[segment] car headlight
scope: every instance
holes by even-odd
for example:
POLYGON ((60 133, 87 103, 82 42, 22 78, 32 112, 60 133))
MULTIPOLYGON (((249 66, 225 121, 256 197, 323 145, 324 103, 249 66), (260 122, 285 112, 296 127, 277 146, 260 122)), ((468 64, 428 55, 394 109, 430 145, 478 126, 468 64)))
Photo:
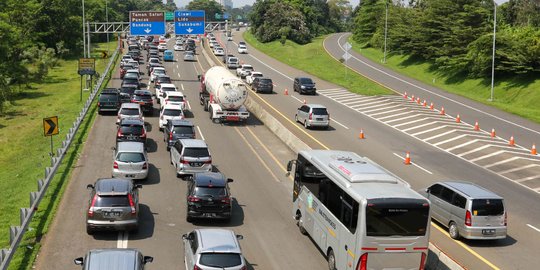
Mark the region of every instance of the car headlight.
POLYGON ((302 84, 301 89, 305 89, 305 85, 304 87, 302 84))

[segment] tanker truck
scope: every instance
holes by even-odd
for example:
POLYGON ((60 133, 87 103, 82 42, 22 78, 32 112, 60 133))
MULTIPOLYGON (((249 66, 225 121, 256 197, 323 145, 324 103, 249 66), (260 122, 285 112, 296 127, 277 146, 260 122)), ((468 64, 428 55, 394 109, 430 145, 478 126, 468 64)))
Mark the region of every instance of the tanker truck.
POLYGON ((230 121, 244 121, 249 117, 249 113, 243 104, 247 98, 248 90, 244 82, 232 74, 227 68, 220 66, 215 66, 207 70, 205 74, 198 77, 201 83, 199 96, 200 100, 200 104, 204 106, 204 110, 209 112, 210 119, 216 123, 230 121))

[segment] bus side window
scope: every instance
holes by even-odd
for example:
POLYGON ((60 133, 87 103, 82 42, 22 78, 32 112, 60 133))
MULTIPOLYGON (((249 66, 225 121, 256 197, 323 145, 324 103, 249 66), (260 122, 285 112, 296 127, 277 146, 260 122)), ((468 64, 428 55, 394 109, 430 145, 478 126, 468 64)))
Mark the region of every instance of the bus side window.
POLYGON ((353 234, 355 233, 357 224, 358 216, 358 203, 354 200, 348 194, 344 193, 341 199, 342 204, 341 208, 341 212, 340 221, 347 227, 349 231, 353 234))

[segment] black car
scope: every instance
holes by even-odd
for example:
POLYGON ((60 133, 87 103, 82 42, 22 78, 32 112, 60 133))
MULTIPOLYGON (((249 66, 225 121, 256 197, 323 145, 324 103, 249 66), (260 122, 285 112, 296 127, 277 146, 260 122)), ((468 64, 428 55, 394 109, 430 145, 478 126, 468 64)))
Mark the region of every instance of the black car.
POLYGON ((312 94, 316 94, 316 91, 315 84, 311 78, 305 77, 295 77, 293 85, 293 89, 295 92, 299 92, 299 94, 309 93, 312 94))
POLYGON ((262 77, 255 77, 252 83, 252 89, 258 93, 260 92, 269 93, 273 93, 273 82, 270 78, 262 77))
POLYGON ((137 87, 135 88, 140 88, 140 83, 138 79, 136 78, 124 78, 121 85, 122 87, 126 86, 137 87))
POLYGON ((154 81, 156 90, 157 88, 158 90, 161 86, 161 84, 171 84, 172 82, 169 76, 161 74, 162 75, 157 75, 156 79, 154 81))
POLYGON ((176 140, 181 139, 195 139, 196 135, 195 134, 195 130, 194 125, 191 121, 187 120, 169 120, 163 129, 164 139, 166 146, 168 152, 176 140))
POLYGON ((141 108, 144 112, 149 112, 151 116, 153 113, 153 101, 152 94, 150 91, 146 90, 136 90, 132 96, 131 102, 140 104, 141 108))
POLYGON ((233 179, 227 178, 221 173, 217 172, 206 172, 202 173, 195 173, 188 185, 187 198, 187 212, 186 219, 189 223, 195 218, 213 218, 230 220, 232 211, 232 199, 228 183, 233 182, 233 179))
POLYGON ((131 102, 131 98, 137 88, 138 87, 126 85, 124 86, 123 86, 119 89, 120 93, 120 102, 123 103, 127 102, 131 102))
POLYGON ((114 88, 106 88, 101 91, 101 92, 98 98, 98 113, 100 114, 105 111, 110 111, 117 112, 120 107, 121 102, 120 99, 120 94, 118 89, 114 88))
POLYGON ((140 52, 138 51, 129 51, 127 54, 131 55, 134 60, 139 61, 140 59, 140 52))
POLYGON ((143 142, 146 146, 146 141, 147 137, 146 130, 144 123, 144 121, 138 118, 123 118, 120 122, 118 126, 116 141, 119 142, 126 141, 143 142))

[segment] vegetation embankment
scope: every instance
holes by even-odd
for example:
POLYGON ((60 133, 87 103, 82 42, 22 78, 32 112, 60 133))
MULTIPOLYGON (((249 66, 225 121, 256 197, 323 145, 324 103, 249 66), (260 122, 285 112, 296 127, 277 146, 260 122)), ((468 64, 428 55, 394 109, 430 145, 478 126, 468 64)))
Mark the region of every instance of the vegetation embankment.
MULTIPOLYGON (((42 118, 58 115, 59 121, 59 134, 53 137, 54 149, 58 148, 91 92, 83 92, 83 101, 80 103, 80 78, 77 72, 77 60, 61 60, 56 67, 52 68, 41 83, 31 83, 28 89, 21 90, 6 107, 4 116, 0 118, 0 165, 0 191, 0 214, 0 247, 7 247, 9 243, 9 225, 19 225, 19 208, 29 206, 29 192, 37 190, 37 179, 43 178, 45 167, 50 166, 50 137, 43 137, 42 118)), ((71 173, 77 161, 95 116, 95 101, 89 112, 49 187, 47 193, 44 197, 14 258, 9 269, 31 269, 34 258, 39 248, 39 240, 46 233, 55 213, 71 173)), ((110 59, 98 59, 96 61, 96 71, 102 73, 110 59)), ((107 44, 98 44, 92 56, 102 55, 97 51, 105 50, 107 44)), ((113 50, 118 42, 111 42, 108 47, 113 50)))
POLYGON ((283 44, 279 41, 275 41, 264 43, 259 42, 250 32, 244 32, 244 40, 251 46, 272 57, 292 67, 302 70, 327 81, 334 83, 359 94, 372 95, 388 94, 392 93, 387 89, 347 69, 339 62, 327 54, 323 47, 323 43, 325 36, 314 38, 312 42, 304 45, 301 45, 288 40, 283 44))

